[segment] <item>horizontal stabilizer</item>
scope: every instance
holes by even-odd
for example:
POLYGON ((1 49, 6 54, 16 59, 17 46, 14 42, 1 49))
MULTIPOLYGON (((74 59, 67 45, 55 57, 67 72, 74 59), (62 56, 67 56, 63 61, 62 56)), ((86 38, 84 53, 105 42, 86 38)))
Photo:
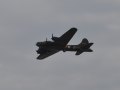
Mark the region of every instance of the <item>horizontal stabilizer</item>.
POLYGON ((93 50, 92 49, 89 49, 85 50, 85 52, 93 52, 93 50))
POLYGON ((83 53, 83 52, 84 51, 80 50, 78 51, 77 51, 75 55, 79 55, 83 53))

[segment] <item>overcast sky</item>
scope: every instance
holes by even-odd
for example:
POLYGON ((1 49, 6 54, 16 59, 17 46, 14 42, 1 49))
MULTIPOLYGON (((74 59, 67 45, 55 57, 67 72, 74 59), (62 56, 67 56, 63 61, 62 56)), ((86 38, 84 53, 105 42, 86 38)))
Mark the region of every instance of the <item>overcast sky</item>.
POLYGON ((120 90, 120 0, 0 0, 0 90, 120 90), (60 52, 42 61, 36 60, 37 55, 35 50, 39 49, 34 45, 39 41, 45 41, 46 37, 50 40, 52 33, 56 36, 60 36, 72 27, 78 28, 78 31, 72 39, 69 44, 79 44, 83 38, 88 38, 89 42, 94 42, 94 44, 91 48, 95 51, 91 53, 84 53, 79 56, 75 56, 75 52, 65 52, 67 53, 60 52))

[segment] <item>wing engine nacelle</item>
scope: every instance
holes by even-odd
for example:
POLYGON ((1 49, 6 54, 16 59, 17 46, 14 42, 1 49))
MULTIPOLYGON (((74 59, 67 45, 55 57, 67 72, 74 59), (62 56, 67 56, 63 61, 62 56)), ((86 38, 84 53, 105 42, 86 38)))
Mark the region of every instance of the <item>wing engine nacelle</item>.
POLYGON ((42 48, 38 48, 40 49, 36 50, 37 54, 39 54, 47 52, 47 50, 42 48))
POLYGON ((37 42, 36 45, 37 46, 39 47, 41 44, 41 42, 37 42))
POLYGON ((38 47, 46 45, 47 42, 38 42, 37 41, 36 46, 38 46, 38 47))

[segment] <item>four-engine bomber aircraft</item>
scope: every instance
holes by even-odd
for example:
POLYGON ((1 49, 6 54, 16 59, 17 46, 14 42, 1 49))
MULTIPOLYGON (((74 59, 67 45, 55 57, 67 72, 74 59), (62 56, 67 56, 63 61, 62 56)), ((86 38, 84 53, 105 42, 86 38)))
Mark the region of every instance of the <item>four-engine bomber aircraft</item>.
POLYGON ((94 51, 89 48, 93 45, 93 43, 89 43, 87 39, 85 37, 80 44, 76 45, 67 45, 68 43, 77 31, 77 30, 76 28, 72 28, 69 30, 61 36, 59 37, 54 37, 52 33, 52 41, 47 41, 47 40, 43 42, 37 42, 36 45, 37 46, 40 48, 36 51, 39 55, 40 54, 37 58, 37 59, 41 60, 54 54, 60 51, 64 51, 62 52, 69 51, 74 51, 77 53, 74 55, 79 55, 84 52, 90 52, 94 51))

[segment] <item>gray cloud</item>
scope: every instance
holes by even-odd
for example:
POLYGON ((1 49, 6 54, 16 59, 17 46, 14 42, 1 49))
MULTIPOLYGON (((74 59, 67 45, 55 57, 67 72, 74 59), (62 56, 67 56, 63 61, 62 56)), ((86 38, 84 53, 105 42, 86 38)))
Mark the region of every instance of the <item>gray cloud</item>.
POLYGON ((0 89, 5 90, 31 90, 35 89, 40 90, 38 89, 49 90, 59 90, 63 89, 63 90, 67 89, 71 90, 75 89, 92 90, 119 90, 120 88, 120 67, 119 56, 120 50, 119 46, 120 44, 119 40, 120 36, 119 37, 120 29, 120 17, 119 19, 120 13, 119 9, 120 7, 120 0, 102 0, 98 1, 94 0, 86 0, 82 1, 78 0, 63 0, 59 1, 51 0, 52 1, 44 0, 39 0, 41 1, 36 0, 32 1, 33 0, 0 0, 0 13, 1 11, 0 20, 0 43, 1 41, 0 50, 0 89), (92 53, 84 53, 77 57, 73 53, 67 52, 65 53, 61 52, 52 56, 48 58, 43 61, 37 61, 36 59, 37 55, 35 51, 37 48, 35 45, 36 42, 45 40, 46 37, 50 38, 53 32, 56 36, 59 36, 69 29, 74 26, 78 28, 78 31, 70 43, 75 44, 80 43, 81 39, 85 37, 91 41, 95 43, 92 48, 95 51, 92 53))

